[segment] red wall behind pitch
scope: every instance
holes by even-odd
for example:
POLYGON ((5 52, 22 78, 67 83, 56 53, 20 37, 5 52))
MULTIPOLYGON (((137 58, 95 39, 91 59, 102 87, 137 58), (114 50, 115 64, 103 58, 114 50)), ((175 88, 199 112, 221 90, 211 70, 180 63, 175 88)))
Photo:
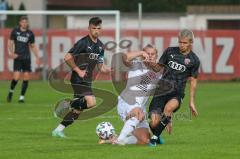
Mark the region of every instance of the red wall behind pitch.
MULTIPOLYGON (((194 31, 195 35, 195 42, 196 48, 201 45, 200 49, 194 49, 200 58, 202 65, 200 70, 199 80, 227 80, 236 78, 240 78, 240 69, 239 65, 240 59, 240 31, 226 30, 214 30, 212 31, 194 31), (198 50, 205 50, 202 52, 198 50)), ((63 56, 63 54, 52 54, 53 47, 59 47, 59 51, 67 52, 77 39, 87 34, 87 30, 47 30, 47 41, 48 39, 47 48, 47 65, 51 70, 55 64, 53 58, 58 58, 63 56), (56 46, 53 45, 53 38, 57 39, 58 37, 62 37, 70 41, 68 45, 64 44, 60 44, 56 46)), ((143 30, 143 37, 142 41, 144 44, 148 43, 152 43, 156 45, 160 53, 166 48, 170 45, 172 46, 177 44, 176 38, 179 31, 159 30, 143 30)), ((0 47, 4 47, 4 53, 2 48, 0 51, 0 58, 2 58, 0 65, 0 79, 4 79, 6 80, 11 79, 12 74, 10 69, 13 65, 8 64, 9 60, 7 49, 7 40, 10 33, 10 29, 0 30, 0 47)), ((121 30, 122 39, 133 39, 137 40, 138 32, 137 30, 121 30)), ((110 38, 114 39, 114 30, 104 30, 102 36, 104 38, 110 38)), ((36 35, 40 40, 42 36, 41 31, 37 30, 33 30, 36 35)), ((40 78, 41 74, 33 73, 33 78, 37 79, 40 78)), ((138 44, 133 41, 132 50, 137 49, 138 44)), ((101 76, 98 78, 105 79, 109 78, 105 76, 101 76)), ((41 50, 41 45, 39 45, 41 50)))

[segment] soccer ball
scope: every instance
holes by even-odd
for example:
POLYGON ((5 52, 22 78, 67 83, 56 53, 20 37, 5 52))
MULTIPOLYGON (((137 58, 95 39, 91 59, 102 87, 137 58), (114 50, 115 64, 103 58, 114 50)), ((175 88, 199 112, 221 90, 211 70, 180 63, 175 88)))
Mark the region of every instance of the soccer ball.
POLYGON ((109 139, 109 138, 115 134, 115 130, 113 126, 110 122, 102 122, 98 124, 96 128, 96 133, 99 138, 105 140, 109 139))

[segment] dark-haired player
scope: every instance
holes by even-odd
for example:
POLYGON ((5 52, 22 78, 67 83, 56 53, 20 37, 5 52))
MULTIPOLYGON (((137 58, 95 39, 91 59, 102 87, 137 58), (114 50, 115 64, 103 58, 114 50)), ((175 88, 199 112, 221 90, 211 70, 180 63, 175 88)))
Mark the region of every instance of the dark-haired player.
POLYGON ((94 17, 89 20, 89 27, 88 25, 89 34, 81 39, 76 43, 74 45, 65 56, 65 60, 66 62, 72 70, 71 81, 72 87, 74 91, 74 98, 71 102, 72 111, 67 114, 64 118, 62 122, 57 126, 57 128, 52 131, 52 136, 65 137, 63 130, 68 126, 72 124, 79 116, 81 111, 95 106, 96 104, 96 100, 91 88, 92 82, 92 73, 96 65, 100 71, 106 73, 112 71, 103 64, 104 60, 104 51, 103 44, 98 38, 100 34, 101 30, 102 20, 98 17, 94 17))
POLYGON ((28 19, 26 16, 22 16, 19 21, 19 27, 13 29, 11 33, 10 38, 8 41, 8 46, 9 54, 10 58, 14 59, 14 63, 13 68, 14 72, 13 74, 13 78, 11 82, 10 89, 7 97, 7 101, 10 102, 12 101, 12 98, 15 86, 16 86, 20 77, 21 71, 23 74, 23 79, 20 98, 19 97, 19 102, 22 103, 24 102, 24 97, 28 86, 29 78, 30 80, 29 74, 31 71, 31 57, 30 50, 33 52, 36 58, 36 64, 38 65, 40 64, 40 60, 38 50, 35 43, 35 38, 34 34, 28 27, 28 19))
POLYGON ((192 52, 192 47, 194 36, 192 31, 186 29, 179 32, 178 40, 179 40, 179 47, 170 47, 165 50, 158 63, 166 65, 168 69, 168 73, 166 73, 162 78, 170 81, 174 83, 175 87, 174 91, 170 93, 163 96, 159 96, 155 95, 152 100, 150 105, 149 110, 151 117, 150 127, 153 133, 153 135, 150 141, 150 146, 156 146, 158 138, 166 126, 170 123, 172 114, 174 112, 179 108, 182 101, 184 97, 184 92, 187 80, 190 79, 190 101, 189 106, 194 117, 198 115, 195 104, 194 100, 197 82, 198 71, 200 64, 199 59, 196 54, 192 52))

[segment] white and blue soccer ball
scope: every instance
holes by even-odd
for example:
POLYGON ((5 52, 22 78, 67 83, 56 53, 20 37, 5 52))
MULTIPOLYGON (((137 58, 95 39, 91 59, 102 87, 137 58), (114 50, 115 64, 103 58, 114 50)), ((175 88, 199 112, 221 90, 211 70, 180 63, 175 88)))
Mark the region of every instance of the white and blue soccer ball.
POLYGON ((113 126, 110 122, 102 122, 98 124, 96 128, 96 133, 99 138, 105 140, 109 139, 111 136, 115 135, 115 130, 113 126))

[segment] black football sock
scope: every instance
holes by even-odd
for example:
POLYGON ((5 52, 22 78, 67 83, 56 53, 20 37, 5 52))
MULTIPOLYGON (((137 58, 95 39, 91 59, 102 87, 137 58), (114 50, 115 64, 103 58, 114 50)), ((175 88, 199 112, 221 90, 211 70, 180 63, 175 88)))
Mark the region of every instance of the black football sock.
POLYGON ((78 119, 76 118, 78 118, 80 114, 76 113, 72 111, 70 112, 66 115, 61 123, 63 125, 66 127, 70 125, 76 120, 78 119))
POLYGON ((156 128, 152 129, 154 128, 151 128, 153 133, 156 137, 159 137, 162 132, 171 120, 171 116, 166 116, 164 113, 159 123, 156 128))
POLYGON ((10 87, 10 92, 14 92, 13 91, 18 82, 18 80, 14 80, 14 78, 11 82, 10 87))
POLYGON ((87 109, 87 101, 83 98, 78 98, 74 100, 71 102, 71 107, 78 109, 79 108, 82 110, 87 109))
POLYGON ((28 87, 29 80, 28 82, 28 80, 24 80, 22 83, 21 94, 21 96, 24 96, 28 87))

